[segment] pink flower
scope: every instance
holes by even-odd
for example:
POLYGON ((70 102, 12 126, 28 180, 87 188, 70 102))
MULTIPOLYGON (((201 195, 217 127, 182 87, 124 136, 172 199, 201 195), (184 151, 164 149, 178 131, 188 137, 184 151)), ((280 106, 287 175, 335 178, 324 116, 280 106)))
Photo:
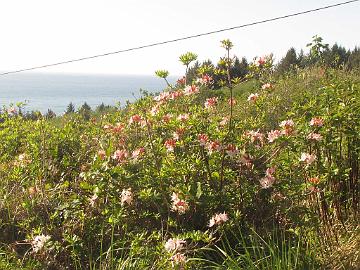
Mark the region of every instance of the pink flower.
POLYGON ((185 132, 185 128, 177 128, 177 130, 173 133, 173 137, 175 140, 179 140, 185 132))
POLYGON ((283 128, 282 134, 283 133, 285 135, 291 135, 292 131, 293 133, 294 128, 294 124, 293 120, 289 119, 287 120, 285 120, 280 123, 279 126, 283 128))
POLYGON ((113 128, 112 126, 112 131, 115 133, 121 133, 125 127, 124 126, 122 123, 117 123, 113 128))
POLYGON ((324 120, 320 117, 315 117, 313 118, 312 118, 310 122, 310 126, 319 127, 323 126, 324 122, 324 120))
POLYGON ((100 159, 104 159, 106 155, 106 152, 103 150, 99 150, 98 152, 98 156, 100 159))
POLYGON ((260 184, 264 190, 272 186, 275 181, 275 177, 272 175, 275 173, 275 169, 274 167, 270 167, 269 169, 268 167, 265 173, 265 177, 260 180, 260 184))
POLYGON ((164 145, 166 148, 168 152, 173 152, 176 144, 176 141, 173 139, 169 139, 165 141, 164 145))
POLYGON ((260 66, 264 65, 266 62, 266 58, 265 57, 261 57, 257 60, 257 64, 260 66))
POLYGON ((267 168, 265 175, 266 173, 266 176, 273 176, 273 175, 275 172, 275 167, 269 167, 271 168, 267 168))
POLYGON ((306 137, 310 140, 321 141, 323 137, 322 136, 321 134, 317 133, 311 133, 306 137))
POLYGON ((183 77, 178 79, 177 82, 177 84, 182 85, 184 85, 186 81, 186 79, 184 75, 183 77))
POLYGON ((226 222, 227 220, 228 222, 228 216, 225 212, 223 213, 218 213, 211 217, 210 221, 209 222, 209 227, 212 227, 216 225, 220 225, 226 222))
POLYGON ((154 106, 153 106, 151 110, 150 109, 150 114, 153 116, 157 115, 159 111, 160 105, 158 104, 154 106))
POLYGON ((167 123, 171 121, 169 120, 171 120, 172 116, 171 114, 167 114, 162 117, 163 122, 167 123))
POLYGON ((184 93, 180 90, 172 92, 171 91, 170 98, 172 100, 173 100, 177 98, 182 96, 184 93))
POLYGON ((260 133, 262 132, 256 131, 248 131, 247 134, 250 138, 251 142, 254 143, 258 141, 261 143, 263 143, 264 138, 264 134, 260 133))
POLYGON ((105 125, 104 125, 103 129, 106 130, 111 130, 113 128, 112 125, 107 124, 105 125))
POLYGON ((202 75, 202 77, 197 79, 196 82, 199 83, 203 85, 207 85, 212 83, 213 79, 211 76, 204 74, 206 75, 202 75))
POLYGON ((263 89, 261 90, 271 89, 272 88, 272 84, 268 83, 264 84, 263 84, 261 88, 263 89))
POLYGON ((313 184, 315 185, 319 184, 320 181, 318 177, 311 177, 313 178, 309 178, 308 181, 313 184))
POLYGON ((308 153, 302 153, 300 159, 298 159, 302 162, 304 162, 308 165, 312 164, 316 159, 316 156, 308 153))
POLYGON ((273 130, 267 133, 268 137, 268 141, 271 143, 275 141, 277 139, 282 135, 281 131, 277 130, 273 130))
POLYGON ((198 139, 199 141, 201 146, 205 146, 209 139, 207 135, 205 134, 200 134, 198 135, 198 139))
POLYGON ((247 100, 253 102, 255 102, 258 98, 259 97, 258 93, 252 94, 254 93, 250 94, 247 100))
POLYGON ((230 155, 228 156, 233 157, 238 154, 239 151, 238 150, 236 146, 232 144, 230 144, 226 147, 226 151, 227 155, 230 155))
POLYGON ((188 120, 189 118, 189 114, 180 114, 177 118, 177 120, 181 120, 179 121, 184 122, 188 120))
POLYGON ((252 158, 249 154, 245 153, 240 157, 240 163, 244 165, 248 168, 251 168, 252 166, 252 158))
POLYGON ((219 125, 221 126, 225 126, 228 122, 229 121, 228 117, 222 117, 224 118, 220 121, 219 125))
POLYGON ((270 175, 271 176, 266 176, 260 180, 260 184, 264 190, 265 189, 266 189, 271 187, 275 181, 275 178, 274 177, 270 175))
POLYGON ((131 205, 133 200, 133 194, 131 190, 131 188, 127 188, 129 189, 123 189, 122 193, 121 194, 121 203, 123 206, 126 202, 129 205, 131 205))
POLYGON ((136 115, 131 116, 129 122, 130 125, 134 123, 140 123, 142 120, 141 116, 140 116, 136 114, 136 115))
POLYGON ((136 160, 142 155, 145 153, 145 148, 143 147, 139 147, 141 148, 135 149, 132 153, 132 157, 135 161, 136 160))
POLYGON ((222 147, 220 143, 218 142, 220 141, 211 141, 207 143, 206 147, 210 154, 211 154, 215 151, 221 151, 222 147))
POLYGON ((293 120, 289 119, 287 120, 285 120, 280 123, 279 126, 283 128, 291 128, 295 125, 294 124, 293 120))
POLYGON ((231 106, 232 106, 236 105, 236 101, 235 98, 231 98, 228 100, 228 104, 231 106))
POLYGON ((15 107, 11 107, 7 110, 8 114, 16 114, 17 111, 15 107))
POLYGON ((172 210, 179 213, 180 215, 185 213, 188 209, 189 208, 188 203, 184 200, 180 199, 178 194, 174 192, 171 197, 172 201, 172 210))
POLYGON ((214 97, 206 99, 205 103, 204 104, 205 108, 207 108, 208 109, 213 107, 217 105, 218 99, 217 97, 214 97))
POLYGON ((178 269, 184 269, 184 266, 186 262, 186 256, 184 254, 180 253, 177 253, 171 257, 172 265, 172 266, 174 269, 176 265, 181 267, 178 269))
POLYGON ((186 243, 186 241, 182 239, 173 238, 169 238, 171 239, 168 239, 164 246, 166 250, 166 251, 171 252, 173 251, 182 249, 186 243))
POLYGON ((187 96, 198 93, 199 92, 199 88, 195 85, 190 85, 192 86, 186 86, 184 90, 184 95, 187 96))
POLYGON ((112 158, 120 163, 125 162, 127 157, 128 157, 128 152, 125 150, 116 150, 114 153, 112 158))
POLYGON ((161 102, 165 101, 169 98, 170 94, 169 92, 163 92, 158 95, 159 96, 154 97, 154 100, 160 102, 161 102))

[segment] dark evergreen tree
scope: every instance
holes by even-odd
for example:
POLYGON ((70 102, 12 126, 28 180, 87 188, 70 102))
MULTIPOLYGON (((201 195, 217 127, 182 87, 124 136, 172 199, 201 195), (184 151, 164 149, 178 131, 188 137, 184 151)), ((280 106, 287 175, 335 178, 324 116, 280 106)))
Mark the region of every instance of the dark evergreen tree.
POLYGON ((283 74, 287 72, 292 71, 296 68, 299 62, 295 48, 291 47, 287 52, 284 58, 282 58, 276 68, 276 70, 279 74, 283 74))
POLYGON ((91 111, 92 111, 90 106, 85 102, 80 108, 79 110, 79 114, 86 120, 89 120, 91 116, 91 111))
POLYGON ((360 49, 359 47, 355 47, 355 49, 350 53, 346 66, 349 69, 360 69, 360 49))
POLYGON ((46 120, 47 119, 51 119, 56 117, 56 114, 50 109, 49 108, 46 114, 45 115, 46 120))
POLYGON ((75 107, 73 103, 71 101, 67 107, 65 114, 70 114, 75 112, 75 107))

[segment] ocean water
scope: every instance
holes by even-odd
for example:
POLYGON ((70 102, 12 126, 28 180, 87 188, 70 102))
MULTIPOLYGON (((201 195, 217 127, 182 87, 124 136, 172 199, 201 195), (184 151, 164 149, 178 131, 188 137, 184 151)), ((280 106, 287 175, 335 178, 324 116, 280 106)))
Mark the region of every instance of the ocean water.
MULTIPOLYGON (((77 108, 86 102, 93 108, 102 103, 108 105, 125 104, 127 100, 132 101, 140 97, 140 88, 149 92, 161 92, 166 86, 165 81, 155 76, 129 75, 113 75, 67 74, 27 73, 19 73, 0 77, 0 107, 8 106, 12 103, 22 102, 26 102, 25 111, 40 110, 43 114, 49 109, 53 110, 57 115, 63 113, 71 101, 77 108)), ((170 78, 170 81, 175 81, 175 78, 170 78)))

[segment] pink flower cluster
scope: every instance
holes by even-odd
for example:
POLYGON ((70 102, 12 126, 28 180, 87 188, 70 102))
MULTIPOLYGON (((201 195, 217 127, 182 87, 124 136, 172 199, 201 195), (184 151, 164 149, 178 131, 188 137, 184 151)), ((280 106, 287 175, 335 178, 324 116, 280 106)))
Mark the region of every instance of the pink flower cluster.
POLYGON ((266 170, 265 177, 264 177, 260 180, 260 184, 263 189, 265 189, 269 188, 273 185, 275 181, 275 177, 273 175, 275 172, 275 168, 273 167, 271 167, 266 170))
POLYGON ((131 188, 127 188, 129 189, 123 189, 121 195, 121 203, 123 206, 126 202, 129 205, 131 205, 133 200, 133 194, 131 188))
POLYGON ((214 97, 210 98, 206 99, 206 100, 204 104, 205 108, 209 109, 215 107, 217 105, 218 99, 217 97, 214 97))
POLYGON ((253 102, 254 102, 259 98, 259 94, 257 93, 251 93, 248 98, 247 100, 253 102))
POLYGON ((128 152, 124 149, 120 150, 116 150, 113 155, 112 158, 118 162, 118 163, 122 163, 126 162, 126 160, 128 157, 129 156, 128 152))
POLYGON ((211 227, 223 224, 224 223, 227 221, 228 221, 228 216, 225 212, 223 213, 218 213, 214 215, 210 218, 209 225, 209 227, 211 227))
POLYGON ((200 90, 198 89, 200 88, 195 85, 189 85, 187 86, 186 86, 184 90, 184 94, 185 96, 189 96, 194 94, 199 93, 200 90))
POLYGON ((316 127, 320 127, 323 126, 324 122, 324 120, 320 117, 316 117, 312 118, 310 122, 310 126, 316 127))
POLYGON ((209 141, 206 145, 206 149, 208 150, 209 154, 211 154, 215 151, 221 151, 223 149, 222 146, 219 141, 215 140, 216 141, 209 141))
POLYGON ((166 140, 164 144, 164 145, 167 150, 167 152, 173 152, 176 145, 176 140, 172 138, 167 140, 166 140))
POLYGON ((316 160, 316 156, 312 154, 306 153, 302 153, 300 159, 298 159, 302 162, 307 163, 305 164, 310 165, 316 160))
POLYGON ((205 134, 199 134, 198 136, 198 140, 201 146, 204 146, 208 143, 209 139, 207 135, 205 134))
POLYGON ((228 144, 226 148, 226 152, 228 156, 232 157, 236 156, 239 152, 238 147, 233 144, 228 144))
POLYGON ((321 134, 312 132, 313 133, 311 133, 306 137, 310 140, 319 141, 321 141, 323 137, 322 136, 321 134))
POLYGON ((282 133, 281 131, 277 130, 271 130, 271 131, 267 133, 267 138, 270 143, 274 142, 274 141, 280 137, 281 137, 282 133))
POLYGON ((248 131, 246 134, 250 139, 252 143, 260 142, 258 143, 262 144, 264 140, 264 134, 260 133, 262 132, 251 130, 253 131, 248 131))
POLYGON ((280 123, 279 126, 283 129, 282 132, 285 135, 291 135, 293 133, 294 129, 294 124, 293 120, 289 119, 287 120, 285 120, 280 123))
POLYGON ((166 251, 170 252, 182 249, 186 243, 186 241, 182 239, 173 238, 169 238, 171 239, 168 239, 164 246, 166 250, 166 251))
POLYGON ((202 85, 208 85, 212 83, 213 82, 213 78, 210 76, 205 74, 203 75, 202 76, 202 77, 197 79, 196 82, 202 85))
POLYGON ((121 123, 117 123, 116 125, 112 125, 108 124, 104 125, 103 129, 107 131, 109 131, 115 133, 121 133, 123 130, 125 126, 121 123))
POLYGON ((263 84, 261 88, 262 88, 262 90, 272 89, 271 88, 273 87, 272 84, 268 83, 264 84, 263 84))
POLYGON ((174 192, 171 197, 172 203, 172 210, 179 213, 180 215, 185 213, 189 208, 189 206, 187 202, 186 201, 179 198, 179 194, 178 194, 174 192))

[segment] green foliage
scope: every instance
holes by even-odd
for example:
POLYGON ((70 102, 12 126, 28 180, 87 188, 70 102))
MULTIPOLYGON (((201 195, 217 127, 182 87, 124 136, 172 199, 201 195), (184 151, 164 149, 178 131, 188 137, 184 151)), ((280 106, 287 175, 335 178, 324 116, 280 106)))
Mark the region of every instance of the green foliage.
POLYGON ((240 81, 233 77, 231 70, 237 66, 236 59, 229 58, 230 43, 226 46, 228 54, 215 69, 209 62, 200 64, 190 84, 181 84, 155 96, 144 93, 143 97, 121 109, 106 110, 102 105, 94 113, 86 103, 76 112, 52 119, 40 118, 36 121, 29 120, 12 108, 3 108, 0 119, 0 228, 4 233, 0 237, 0 242, 6 256, 0 264, 21 267, 27 264, 42 269, 215 269, 310 269, 322 261, 315 251, 328 244, 337 233, 334 225, 352 222, 357 213, 358 206, 360 141, 358 136, 360 128, 360 95, 359 74, 336 70, 317 68, 298 70, 285 78, 275 78, 272 55, 256 59, 248 66, 248 72, 240 81), (218 80, 237 82, 233 87, 214 90, 211 71, 218 80))
POLYGON ((187 67, 191 64, 190 63, 196 60, 198 56, 194 53, 190 52, 187 52, 187 53, 180 55, 179 59, 181 63, 187 67))

